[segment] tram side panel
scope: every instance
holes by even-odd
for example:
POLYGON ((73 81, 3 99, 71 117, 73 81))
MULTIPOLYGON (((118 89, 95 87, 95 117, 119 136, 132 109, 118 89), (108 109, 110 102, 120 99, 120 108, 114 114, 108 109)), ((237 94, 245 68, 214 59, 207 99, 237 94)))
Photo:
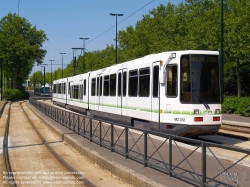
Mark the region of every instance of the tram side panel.
POLYGON ((67 101, 67 95, 66 97, 67 91, 67 78, 62 78, 64 79, 61 79, 53 81, 53 86, 52 99, 54 104, 56 103, 64 107, 66 105, 67 101))
POLYGON ((89 73, 85 73, 87 74, 82 74, 68 78, 67 91, 67 108, 78 111, 78 112, 82 113, 86 113, 86 111, 88 108, 88 85, 87 87, 88 81, 88 77, 89 73))

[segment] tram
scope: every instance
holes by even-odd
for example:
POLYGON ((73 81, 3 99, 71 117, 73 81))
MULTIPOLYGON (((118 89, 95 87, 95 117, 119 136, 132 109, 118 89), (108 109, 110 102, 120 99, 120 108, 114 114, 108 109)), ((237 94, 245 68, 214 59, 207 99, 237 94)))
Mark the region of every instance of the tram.
POLYGON ((173 51, 154 54, 94 71, 53 81, 53 95, 52 99, 54 104, 62 105, 70 109, 75 110, 88 115, 113 121, 140 128, 181 136, 185 136, 189 137, 194 136, 216 134, 221 126, 222 115, 221 114, 221 95, 222 93, 220 76, 221 72, 219 64, 219 51, 186 50, 184 51, 173 51))
POLYGON ((34 95, 43 96, 50 96, 50 90, 49 86, 45 86, 41 85, 43 86, 38 85, 40 86, 35 86, 34 93, 34 95))

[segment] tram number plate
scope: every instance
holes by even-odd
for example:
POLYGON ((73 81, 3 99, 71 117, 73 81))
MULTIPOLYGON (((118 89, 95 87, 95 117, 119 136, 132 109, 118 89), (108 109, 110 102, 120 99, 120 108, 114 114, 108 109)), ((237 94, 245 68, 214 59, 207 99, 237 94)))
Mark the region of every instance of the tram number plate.
POLYGON ((174 118, 174 121, 178 121, 185 122, 185 118, 174 118))

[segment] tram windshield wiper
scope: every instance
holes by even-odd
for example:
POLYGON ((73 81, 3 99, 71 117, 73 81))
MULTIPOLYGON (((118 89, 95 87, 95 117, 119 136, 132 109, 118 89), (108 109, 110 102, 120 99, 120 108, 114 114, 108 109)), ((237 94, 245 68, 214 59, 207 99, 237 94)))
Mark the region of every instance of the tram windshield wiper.
POLYGON ((192 90, 200 101, 201 101, 207 110, 210 110, 210 107, 209 106, 201 95, 193 88, 192 90))

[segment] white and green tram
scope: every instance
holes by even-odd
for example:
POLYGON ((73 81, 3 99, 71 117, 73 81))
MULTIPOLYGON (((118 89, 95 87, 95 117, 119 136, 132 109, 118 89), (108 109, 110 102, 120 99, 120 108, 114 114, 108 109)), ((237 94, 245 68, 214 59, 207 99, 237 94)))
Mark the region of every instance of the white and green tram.
POLYGON ((177 51, 165 52, 154 54, 94 71, 53 81, 53 102, 92 116, 118 122, 136 127, 182 136, 193 136, 213 134, 217 133, 221 125, 221 96, 222 92, 221 87, 221 72, 219 62, 219 55, 218 51, 187 50, 185 51, 177 51))

